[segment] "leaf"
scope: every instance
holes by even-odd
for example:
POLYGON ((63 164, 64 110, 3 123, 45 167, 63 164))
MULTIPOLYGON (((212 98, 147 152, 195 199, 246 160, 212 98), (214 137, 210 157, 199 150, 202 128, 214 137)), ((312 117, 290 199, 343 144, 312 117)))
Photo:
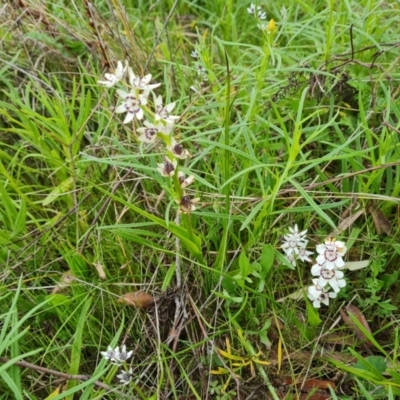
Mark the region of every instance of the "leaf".
MULTIPOLYGON (((75 333, 74 338, 72 345, 71 358, 69 373, 73 375, 79 373, 82 351, 83 339, 83 335, 84 327, 87 321, 87 314, 91 305, 92 301, 92 297, 87 297, 84 301, 81 313, 78 320, 75 333)), ((71 379, 68 383, 68 390, 76 386, 77 382, 71 379)), ((74 395, 69 395, 68 399, 72 400, 74 395)))
POLYGON ((72 282, 76 279, 71 270, 70 270, 62 274, 62 275, 59 281, 54 288, 51 293, 54 294, 55 294, 61 291, 70 286, 72 282))
POLYGON ((264 279, 272 267, 273 265, 275 252, 274 248, 271 244, 267 244, 263 246, 263 247, 260 260, 260 263, 262 267, 261 276, 264 279))
POLYGON ((101 280, 105 280, 106 279, 106 275, 104 270, 104 266, 102 264, 98 263, 93 263, 93 265, 96 269, 98 273, 98 275, 101 280))
POLYGON ((239 257, 239 267, 240 265, 241 278, 244 279, 248 276, 251 270, 251 266, 249 260, 246 255, 244 251, 242 251, 239 257))
POLYGON ((365 343, 367 346, 372 347, 372 343, 368 340, 364 333, 355 325, 354 321, 350 318, 350 314, 359 321, 361 325, 365 328, 368 333, 372 336, 372 333, 368 323, 362 313, 355 305, 350 305, 345 308, 345 310, 341 309, 340 313, 343 320, 349 329, 353 332, 357 339, 365 343), (349 315, 345 314, 348 313, 349 315))
POLYGON ((364 360, 366 361, 362 363, 358 360, 357 363, 353 365, 353 367, 372 372, 378 376, 381 376, 385 371, 387 367, 387 364, 384 357, 380 356, 369 356, 364 360))
POLYGON ((364 207, 355 213, 346 218, 343 219, 340 223, 336 230, 333 231, 330 236, 333 237, 339 236, 341 233, 353 225, 356 220, 365 212, 365 211, 364 207))
POLYGON ((383 232, 388 236, 392 237, 392 227, 389 221, 379 208, 378 209, 372 201, 368 206, 368 210, 371 214, 376 230, 379 235, 383 232))
POLYGON ((121 303, 131 306, 141 308, 146 308, 153 307, 155 303, 155 298, 149 294, 145 292, 141 291, 135 291, 137 292, 132 292, 124 294, 123 296, 118 299, 118 302, 121 303))
POLYGON ((346 268, 351 271, 359 270, 365 268, 370 264, 370 260, 361 260, 363 261, 350 262, 346 262, 346 268))
POLYGON ((46 206, 50 204, 55 201, 58 197, 63 195, 67 192, 69 192, 72 187, 73 183, 73 177, 68 178, 62 182, 49 193, 43 201, 41 205, 46 206))

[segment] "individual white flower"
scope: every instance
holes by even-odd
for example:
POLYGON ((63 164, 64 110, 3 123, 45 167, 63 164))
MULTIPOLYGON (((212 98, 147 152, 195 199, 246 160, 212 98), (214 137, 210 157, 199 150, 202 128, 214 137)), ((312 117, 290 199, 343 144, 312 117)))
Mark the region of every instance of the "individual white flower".
POLYGON ((160 120, 164 120, 168 123, 175 123, 173 122, 181 117, 177 116, 170 115, 171 111, 175 108, 175 102, 171 103, 167 105, 163 106, 163 102, 162 97, 160 94, 159 96, 155 97, 154 101, 156 108, 156 112, 155 119, 156 121, 160 120))
POLYGON ((318 282, 318 286, 325 287, 328 283, 335 292, 339 292, 341 288, 346 287, 346 282, 343 278, 344 274, 342 271, 334 269, 329 269, 325 267, 325 265, 320 266, 319 264, 312 266, 311 272, 313 276, 319 276, 318 282))
POLYGON ((167 150, 171 152, 176 158, 183 159, 189 158, 191 156, 188 150, 184 148, 181 144, 177 143, 172 137, 171 142, 171 144, 167 146, 167 150))
POLYGON ((173 124, 168 124, 164 125, 164 124, 160 122, 156 124, 151 123, 146 120, 144 123, 145 127, 141 127, 136 130, 142 134, 138 138, 139 141, 147 143, 152 143, 156 140, 158 132, 163 135, 169 136, 173 128, 173 124))
POLYGON ((307 244, 306 235, 307 230, 299 232, 297 224, 293 227, 295 228, 289 227, 290 234, 284 235, 284 242, 281 247, 284 252, 285 252, 287 256, 294 254, 299 254, 299 247, 307 244))
POLYGON ((123 122, 125 124, 130 122, 135 118, 139 120, 143 118, 144 114, 141 106, 147 104, 147 99, 141 95, 138 96, 132 91, 128 93, 122 90, 118 89, 117 92, 119 96, 123 99, 123 102, 116 108, 115 113, 122 113, 126 112, 127 114, 123 122))
POLYGON ((323 291, 323 287, 319 286, 318 283, 319 279, 318 278, 314 278, 313 280, 312 278, 313 285, 308 287, 308 296, 310 300, 313 300, 318 298, 323 291))
POLYGON ((257 6, 253 3, 251 3, 250 7, 247 8, 248 15, 249 14, 255 14, 256 9, 257 11, 261 10, 262 7, 261 6, 257 6))
POLYGON ((170 177, 174 175, 177 164, 177 160, 171 161, 167 158, 166 157, 164 163, 161 163, 157 164, 157 169, 163 177, 170 177))
POLYGON ((107 360, 114 361, 116 356, 117 356, 119 352, 119 348, 118 346, 115 350, 110 346, 108 346, 107 351, 105 351, 101 352, 101 355, 107 360))
POLYGON ((311 251, 306 250, 307 245, 308 241, 304 243, 301 243, 298 247, 297 258, 304 262, 305 261, 311 262, 312 261, 308 256, 314 253, 311 251))
POLYGON ((144 123, 145 127, 141 127, 137 129, 137 131, 142 134, 138 137, 139 142, 150 143, 154 143, 157 137, 157 133, 159 132, 158 128, 153 124, 149 122, 146 120, 144 123))
POLYGON ((329 300, 330 298, 334 298, 338 295, 334 292, 328 292, 324 289, 323 288, 320 292, 318 287, 315 286, 315 290, 309 288, 308 298, 313 302, 313 306, 316 308, 320 308, 321 304, 322 303, 326 305, 329 305, 329 300))
POLYGON ((290 262, 295 268, 297 264, 296 262, 296 258, 294 254, 294 253, 289 255, 287 254, 286 253, 286 257, 289 262, 290 262))
POLYGON ((187 187, 193 183, 195 179, 193 175, 189 175, 188 177, 185 177, 185 174, 181 171, 179 171, 178 174, 179 181, 182 188, 186 188, 187 187))
POLYGON ((196 208, 195 204, 198 203, 200 199, 198 198, 191 199, 189 195, 183 195, 180 202, 178 202, 179 206, 179 213, 188 214, 193 211, 197 209, 196 208))
POLYGON ((191 57, 195 59, 197 59, 199 56, 196 50, 193 50, 191 53, 191 57))
POLYGON ((266 30, 268 26, 268 24, 266 23, 261 23, 257 24, 257 27, 261 30, 266 30))
POLYGON ((260 9, 257 14, 258 19, 261 20, 265 20, 266 18, 266 12, 265 12, 260 9))
POLYGON ((121 80, 125 74, 128 67, 128 65, 126 61, 125 68, 120 60, 119 62, 118 60, 117 67, 114 74, 110 73, 106 73, 104 74, 105 78, 105 80, 101 80, 97 81, 98 84, 109 88, 113 86, 121 80))
POLYGON ((160 86, 162 84, 160 83, 150 84, 150 83, 152 76, 151 74, 148 74, 141 78, 138 76, 136 76, 131 67, 128 70, 129 78, 129 82, 133 88, 144 91, 146 98, 150 91, 160 86))
POLYGON ((319 264, 325 263, 325 267, 329 269, 338 268, 344 268, 345 264, 342 257, 344 256, 347 250, 346 246, 344 242, 338 241, 332 238, 328 238, 325 240, 325 244, 320 244, 316 246, 316 249, 319 254, 316 260, 319 264))
POLYGON ((120 384, 124 385, 128 385, 131 381, 133 377, 133 371, 131 367, 128 371, 121 370, 117 377, 120 380, 120 384))
POLYGON ((197 63, 196 66, 196 68, 198 75, 204 77, 207 73, 207 69, 203 67, 200 63, 197 63))
POLYGON ((120 352, 115 356, 115 360, 120 362, 121 363, 125 362, 132 356, 133 352, 133 350, 132 350, 128 352, 126 350, 126 345, 123 345, 120 352))
POLYGON ((287 19, 288 11, 285 7, 286 6, 282 6, 280 10, 281 16, 281 20, 285 21, 287 19))

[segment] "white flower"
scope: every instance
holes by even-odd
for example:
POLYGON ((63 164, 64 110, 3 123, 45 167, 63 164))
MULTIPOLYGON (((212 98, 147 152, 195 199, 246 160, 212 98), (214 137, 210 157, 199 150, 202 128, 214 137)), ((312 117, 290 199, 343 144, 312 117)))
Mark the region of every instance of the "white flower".
POLYGON ((189 214, 192 211, 196 210, 195 204, 201 199, 197 198, 191 199, 189 195, 184 195, 179 203, 179 213, 189 214))
POLYGON ((309 290, 308 297, 313 303, 314 308, 320 308, 321 304, 322 303, 326 305, 329 305, 329 298, 334 298, 338 295, 334 292, 328 292, 324 289, 320 290, 320 286, 312 286, 307 290, 309 290))
POLYGON ((153 124, 151 123, 146 120, 144 123, 145 127, 141 127, 136 130, 141 134, 138 138, 139 141, 147 143, 152 143, 156 140, 158 132, 159 133, 169 136, 173 128, 173 124, 168 124, 168 123, 165 125, 160 122, 161 123, 153 124))
POLYGON ((119 365, 120 365, 121 362, 119 358, 120 356, 119 346, 118 346, 113 350, 111 346, 108 346, 107 351, 103 352, 101 352, 101 354, 106 360, 110 360, 112 364, 119 365))
POLYGON ((260 9, 258 12, 258 19, 263 20, 267 19, 266 18, 266 12, 265 12, 260 9))
POLYGON ((259 23, 261 24, 257 24, 257 27, 261 30, 266 30, 268 26, 268 24, 264 23, 259 23))
POLYGON ((311 262, 312 261, 308 256, 314 253, 311 251, 306 250, 306 248, 308 241, 304 243, 302 243, 298 246, 297 253, 297 258, 304 262, 305 261, 311 262))
POLYGON ((193 50, 191 53, 191 57, 195 59, 197 59, 199 56, 196 50, 193 50))
POLYGON ((285 7, 286 6, 282 6, 280 10, 281 16, 281 20, 283 20, 283 21, 287 19, 288 11, 285 7))
POLYGON ((115 358, 119 352, 119 348, 118 346, 115 350, 110 346, 108 346, 107 351, 105 351, 101 352, 101 355, 107 360, 114 361, 115 359, 115 358))
POLYGON ((113 86, 121 80, 125 74, 128 67, 127 61, 124 67, 121 61, 118 61, 116 71, 115 69, 115 74, 107 73, 104 74, 105 78, 104 82, 101 80, 97 81, 98 84, 109 88, 113 86))
POLYGON ((259 6, 256 7, 254 3, 251 3, 250 7, 247 8, 248 15, 249 14, 255 14, 256 8, 258 12, 261 8, 263 7, 259 6))
POLYGON ((346 286, 346 282, 343 278, 344 274, 342 271, 334 269, 329 269, 322 265, 317 264, 312 267, 311 272, 313 276, 319 276, 318 282, 318 286, 325 287, 328 283, 336 293, 340 291, 340 289, 346 286))
POLYGON ((117 107, 115 111, 117 113, 122 113, 126 112, 127 114, 123 122, 125 124, 131 122, 135 118, 139 120, 143 118, 144 114, 141 107, 147 103, 147 99, 140 95, 138 96, 132 91, 128 93, 122 90, 118 89, 117 92, 118 94, 123 100, 122 104, 117 107))
POLYGON ((171 103, 167 105, 163 106, 163 103, 162 96, 160 95, 154 99, 156 110, 155 120, 157 121, 159 120, 163 120, 167 122, 168 123, 175 123, 173 122, 181 117, 177 116, 170 115, 171 111, 175 108, 175 102, 171 103))
POLYGON ((140 78, 141 77, 135 75, 131 67, 128 71, 129 75, 129 81, 132 87, 138 90, 141 90, 145 92, 144 94, 147 98, 148 93, 152 90, 160 86, 161 84, 162 83, 150 84, 149 84, 151 80, 152 76, 151 74, 145 75, 144 77, 140 78))
POLYGON ((188 150, 184 148, 181 144, 177 143, 172 137, 171 142, 171 143, 168 147, 167 145, 167 150, 169 150, 174 156, 175 157, 181 159, 185 159, 190 157, 190 154, 188 150))
POLYGON ((284 252, 285 252, 287 256, 294 254, 299 254, 299 247, 305 246, 307 244, 306 235, 307 230, 299 232, 297 224, 293 227, 295 228, 289 227, 290 234, 284 235, 284 242, 281 247, 284 252))
POLYGON ((157 169, 163 177, 170 177, 174 175, 177 164, 177 160, 171 161, 167 158, 166 157, 164 163, 161 163, 157 164, 157 169))
POLYGON ((193 175, 191 175, 187 177, 185 177, 185 175, 183 172, 179 171, 178 174, 179 181, 182 188, 186 188, 187 187, 194 182, 195 179, 193 175))
POLYGON ((318 298, 323 291, 323 287, 319 286, 318 283, 319 279, 318 278, 314 278, 313 280, 312 278, 313 285, 308 287, 308 296, 310 300, 314 300, 314 299, 318 298))
POLYGON ((289 262, 295 267, 296 265, 296 259, 294 253, 293 254, 289 254, 291 255, 286 254, 286 257, 289 262))
POLYGON ((344 256, 347 250, 346 246, 345 246, 344 242, 338 241, 334 241, 336 240, 328 237, 325 241, 325 244, 320 244, 316 246, 316 249, 319 254, 316 260, 318 264, 324 263, 326 268, 330 269, 337 268, 344 268, 345 264, 342 257, 344 256))
POLYGON ((132 350, 128 352, 126 350, 126 345, 123 345, 121 351, 115 356, 115 360, 120 362, 121 363, 125 362, 132 356, 133 352, 133 350, 132 350))
POLYGON ((129 384, 132 379, 133 375, 133 371, 131 367, 129 370, 130 371, 125 371, 121 370, 119 375, 117 375, 117 377, 120 381, 120 384, 127 385, 129 384))
POLYGON ((207 74, 207 69, 203 67, 200 63, 198 63, 196 64, 196 68, 198 75, 199 75, 203 77, 207 74))

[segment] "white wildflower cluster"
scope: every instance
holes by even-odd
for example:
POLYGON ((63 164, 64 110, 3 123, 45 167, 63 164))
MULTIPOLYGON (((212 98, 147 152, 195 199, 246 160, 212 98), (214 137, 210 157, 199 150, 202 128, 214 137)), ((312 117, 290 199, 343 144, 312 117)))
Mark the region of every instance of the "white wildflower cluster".
POLYGON ((190 158, 190 152, 177 142, 173 136, 174 124, 181 116, 171 115, 175 107, 175 102, 165 104, 161 95, 156 95, 153 90, 160 87, 162 83, 152 83, 152 75, 148 74, 142 77, 135 74, 133 70, 126 62, 124 67, 122 62, 118 61, 115 73, 105 73, 105 80, 99 80, 97 84, 110 88, 118 84, 126 89, 116 89, 121 102, 115 109, 116 114, 125 113, 123 124, 134 123, 139 134, 138 140, 143 143, 163 145, 164 158, 163 162, 158 164, 158 172, 164 177, 173 178, 173 182, 180 187, 175 187, 176 199, 179 205, 179 211, 186 213, 194 210, 196 199, 192 200, 183 190, 195 180, 193 176, 186 177, 179 169, 178 161, 190 158))
POLYGON ((321 303, 329 305, 329 298, 335 298, 340 289, 346 286, 346 282, 344 278, 344 274, 342 270, 346 267, 343 258, 347 250, 345 243, 341 241, 337 241, 333 238, 327 238, 324 244, 320 244, 315 247, 318 254, 316 260, 316 264, 312 266, 311 271, 312 275, 317 277, 313 279, 313 285, 308 288, 308 297, 313 303, 313 307, 320 308, 321 303))
MULTIPOLYGON (((321 304, 329 305, 329 299, 336 297, 341 288, 345 287, 346 282, 343 278, 344 274, 342 270, 345 266, 343 258, 347 250, 345 243, 331 238, 327 238, 324 244, 319 244, 315 247, 318 254, 316 260, 316 264, 311 267, 311 274, 316 277, 312 279, 313 285, 308 288, 308 297, 313 303, 313 307, 320 308, 321 304)), ((297 261, 304 261, 313 262, 309 257, 313 252, 307 250, 308 241, 306 237, 307 230, 299 231, 297 224, 293 228, 289 227, 289 233, 285 235, 281 248, 292 265, 296 267, 297 261)))
POLYGON ((250 7, 247 8, 247 10, 248 14, 253 15, 256 19, 258 22, 257 26, 260 30, 264 31, 268 34, 270 34, 274 32, 276 28, 274 20, 272 19, 268 22, 266 22, 267 15, 266 13, 260 5, 257 5, 253 3, 251 3, 250 7))
MULTIPOLYGON (((111 363, 115 365, 121 366, 126 363, 128 359, 133 355, 133 351, 127 352, 125 344, 123 345, 120 351, 118 346, 114 349, 110 346, 108 346, 107 350, 100 353, 106 360, 110 360, 111 363)), ((132 379, 133 375, 133 371, 130 367, 128 371, 125 368, 120 370, 120 374, 117 375, 118 380, 119 378, 120 384, 128 385, 132 379)))
MULTIPOLYGON (((199 51, 194 49, 191 53, 191 57, 195 60, 194 64, 197 75, 198 84, 201 88, 207 85, 208 77, 208 72, 199 51)), ((192 89, 197 92, 198 91, 193 85, 192 89)), ((199 47, 198 44, 197 47, 199 47)))
POLYGON ((294 266, 296 266, 298 260, 311 262, 309 255, 313 254, 313 252, 307 250, 308 241, 306 237, 307 230, 299 231, 297 224, 293 227, 295 228, 289 227, 290 234, 284 235, 284 242, 281 247, 290 263, 294 266))

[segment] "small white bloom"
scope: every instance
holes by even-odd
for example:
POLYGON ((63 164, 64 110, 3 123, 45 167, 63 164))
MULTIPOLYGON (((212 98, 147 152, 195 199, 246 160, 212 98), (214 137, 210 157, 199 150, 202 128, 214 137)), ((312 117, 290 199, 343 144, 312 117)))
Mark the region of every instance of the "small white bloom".
MULTIPOLYGON (((113 361, 117 355, 117 352, 110 346, 108 346, 107 351, 105 351, 101 352, 101 354, 106 360, 110 360, 113 361)), ((119 350, 117 346, 116 351, 117 349, 119 350)))
POLYGON ((145 127, 141 127, 136 130, 142 134, 138 138, 139 141, 147 143, 154 143, 157 137, 158 132, 163 135, 169 136, 173 128, 173 124, 168 124, 164 125, 164 124, 160 122, 156 124, 151 123, 146 120, 144 123, 145 127))
POLYGON ((294 253, 292 254, 288 254, 290 255, 286 254, 287 261, 288 260, 295 268, 296 266, 296 259, 294 253))
POLYGON ((199 202, 200 199, 198 198, 191 199, 189 195, 184 195, 179 203, 179 213, 189 214, 192 211, 196 210, 195 204, 199 202))
POLYGON ((167 145, 167 150, 169 150, 176 158, 183 159, 189 158, 191 156, 188 150, 184 148, 181 144, 177 143, 172 137, 171 142, 171 143, 168 147, 167 145))
POLYGON ((175 108, 175 102, 171 103, 167 105, 163 106, 163 102, 162 97, 160 94, 159 96, 155 97, 154 101, 156 108, 156 112, 155 119, 156 121, 160 120, 164 120, 168 123, 173 124, 175 120, 179 119, 181 117, 177 116, 170 115, 171 111, 175 108))
POLYGON ((262 7, 261 6, 257 6, 253 3, 251 3, 250 7, 247 8, 248 15, 249 14, 255 14, 255 10, 260 11, 262 7))
POLYGON ((303 246, 307 245, 306 234, 307 230, 299 232, 297 224, 293 227, 295 228, 289 227, 290 234, 284 235, 284 242, 280 248, 285 252, 287 256, 294 254, 299 254, 299 248, 303 246))
POLYGON ((314 300, 318 298, 323 291, 323 287, 319 286, 318 283, 319 279, 318 278, 314 278, 313 280, 312 278, 313 285, 308 287, 308 296, 310 300, 314 300))
POLYGON ((286 6, 282 6, 280 10, 281 16, 281 20, 285 21, 287 19, 288 11, 285 7, 286 6))
POLYGON ((122 90, 118 89, 117 92, 119 96, 123 99, 123 102, 116 108, 115 113, 122 113, 126 112, 127 114, 123 122, 125 124, 130 122, 135 118, 139 120, 145 116, 141 107, 147 103, 147 99, 140 95, 138 96, 132 91, 128 93, 122 90))
POLYGON ((312 261, 308 256, 314 253, 311 251, 306 250, 306 248, 308 241, 304 243, 301 243, 298 247, 298 249, 297 258, 304 262, 305 261, 312 262, 312 261))
POLYGON ((316 260, 319 264, 325 263, 325 267, 329 269, 338 268, 344 268, 345 264, 342 257, 346 254, 347 249, 344 243, 340 241, 334 241, 336 240, 328 237, 325 241, 325 244, 320 244, 316 246, 316 249, 319 254, 316 260))
POLYGON ((133 350, 132 350, 128 352, 126 350, 126 345, 123 345, 121 351, 115 356, 116 360, 122 363, 127 361, 132 355, 133 354, 133 350))
POLYGON ((191 57, 195 59, 197 59, 199 56, 196 50, 193 50, 191 53, 191 57))
POLYGON ((198 75, 203 76, 205 76, 207 73, 207 69, 203 67, 200 63, 197 63, 196 66, 196 68, 198 75))
POLYGON ((124 385, 128 385, 132 379, 133 377, 133 371, 131 367, 128 371, 121 370, 117 377, 120 381, 120 384, 124 385))
POLYGON ((328 292, 324 289, 321 290, 318 296, 319 297, 315 297, 316 293, 317 295, 319 290, 316 286, 315 292, 308 293, 308 298, 313 302, 313 306, 316 308, 320 308, 321 304, 322 303, 326 305, 329 305, 329 300, 330 298, 334 298, 338 295, 334 292, 328 292))
POLYGON ((265 12, 261 10, 259 10, 257 15, 258 17, 258 19, 263 20, 267 19, 266 18, 266 12, 265 12))
POLYGON ((182 188, 186 188, 187 187, 193 183, 195 179, 193 175, 191 175, 187 177, 185 177, 185 174, 181 171, 179 171, 178 174, 179 181, 182 188))
POLYGON ((165 177, 171 177, 174 175, 177 164, 177 160, 171 161, 167 158, 166 157, 164 163, 161 163, 157 164, 157 169, 160 174, 165 177))
POLYGON ((346 287, 346 282, 343 278, 344 274, 342 271, 334 269, 329 269, 324 267, 324 266, 318 269, 313 269, 315 266, 311 270, 313 276, 319 276, 318 285, 324 288, 328 283, 334 291, 339 292, 341 288, 346 287))
POLYGON ((145 75, 144 77, 140 78, 141 77, 135 75, 131 67, 128 69, 129 77, 129 81, 132 87, 138 90, 141 90, 145 92, 145 96, 147 97, 149 91, 153 90, 161 85, 161 83, 150 84, 150 83, 152 76, 151 74, 145 75))
POLYGON ((261 30, 266 30, 268 26, 268 24, 266 23, 261 23, 257 24, 257 27, 261 30))
POLYGON ((118 61, 116 71, 115 69, 115 74, 109 73, 104 73, 105 79, 104 81, 100 80, 97 82, 98 84, 109 88, 113 86, 121 80, 125 74, 128 67, 127 61, 124 67, 121 61, 118 61))
POLYGON ((248 14, 254 14, 255 10, 255 4, 253 3, 251 3, 250 7, 247 8, 247 10, 248 14))

